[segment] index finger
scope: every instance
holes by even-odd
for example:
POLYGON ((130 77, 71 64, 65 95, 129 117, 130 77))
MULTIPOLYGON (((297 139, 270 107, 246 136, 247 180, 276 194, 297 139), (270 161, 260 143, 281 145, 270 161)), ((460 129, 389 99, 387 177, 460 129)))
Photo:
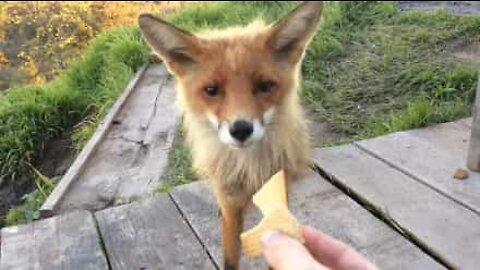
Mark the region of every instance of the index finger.
POLYGON ((344 243, 312 228, 307 226, 302 226, 301 228, 306 242, 305 245, 315 259, 329 268, 338 269, 367 269, 371 270, 377 268, 361 255, 344 243))

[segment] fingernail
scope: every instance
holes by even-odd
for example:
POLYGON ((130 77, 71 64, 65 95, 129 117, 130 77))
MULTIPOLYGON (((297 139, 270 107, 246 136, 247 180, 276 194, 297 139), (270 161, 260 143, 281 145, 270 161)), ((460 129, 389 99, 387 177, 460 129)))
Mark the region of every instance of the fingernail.
POLYGON ((275 231, 268 231, 261 236, 261 241, 264 246, 269 246, 271 245, 281 238, 281 234, 279 232, 275 231))

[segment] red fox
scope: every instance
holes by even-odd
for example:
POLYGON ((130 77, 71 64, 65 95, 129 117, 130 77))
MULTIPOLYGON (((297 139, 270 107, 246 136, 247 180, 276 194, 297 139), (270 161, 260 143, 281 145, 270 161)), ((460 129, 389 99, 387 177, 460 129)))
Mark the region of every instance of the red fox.
POLYGON ((322 2, 312 2, 303 3, 283 18, 269 26, 258 20, 244 27, 235 27, 192 34, 149 14, 141 14, 138 20, 142 35, 151 48, 163 61, 176 79, 178 91, 178 102, 183 114, 187 140, 192 150, 194 168, 198 174, 210 180, 221 213, 222 241, 225 269, 237 269, 240 255, 240 235, 243 229, 243 211, 250 201, 253 194, 274 174, 280 170, 284 170, 289 180, 294 180, 307 171, 311 163, 310 140, 307 125, 299 99, 301 68, 306 49, 316 32, 323 8, 322 2))

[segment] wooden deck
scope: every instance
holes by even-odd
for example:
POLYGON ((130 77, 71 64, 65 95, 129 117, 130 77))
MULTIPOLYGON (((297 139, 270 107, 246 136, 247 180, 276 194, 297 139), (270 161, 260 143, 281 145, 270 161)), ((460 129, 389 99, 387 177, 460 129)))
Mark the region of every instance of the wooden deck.
POLYGON ((40 209, 41 213, 45 217, 80 209, 85 210, 95 211, 133 200, 137 198, 150 194, 155 191, 168 164, 168 153, 173 143, 177 125, 181 118, 174 101, 176 92, 173 84, 173 80, 163 64, 151 64, 140 69, 119 98, 66 174, 40 209))
MULTIPOLYGON (((470 131, 469 119, 428 128, 396 133, 347 145, 314 150, 318 170, 290 187, 290 208, 302 223, 316 227, 350 244, 383 269, 443 269, 447 268, 478 269, 480 262, 480 173, 470 172, 467 180, 457 180, 452 177, 456 168, 464 168, 470 131)), ((161 193, 130 204, 109 208, 92 213, 84 210, 76 211, 42 220, 31 224, 2 229, 0 266, 1 270, 22 269, 218 269, 222 261, 217 207, 206 181, 201 181, 174 188, 170 193, 161 193)), ((249 261, 242 257, 242 269, 264 269, 265 263, 261 260, 249 261)), ((251 207, 245 227, 250 228, 260 219, 259 213, 251 207)))

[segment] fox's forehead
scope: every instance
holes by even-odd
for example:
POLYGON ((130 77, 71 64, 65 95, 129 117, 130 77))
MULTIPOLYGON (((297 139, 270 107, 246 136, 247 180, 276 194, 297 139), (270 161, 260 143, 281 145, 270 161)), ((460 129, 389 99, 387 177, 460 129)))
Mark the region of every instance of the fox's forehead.
POLYGON ((208 49, 205 62, 211 64, 216 69, 215 73, 219 73, 227 72, 238 75, 244 74, 245 75, 249 74, 251 75, 264 68, 262 67, 268 60, 268 54, 261 41, 256 43, 242 40, 230 40, 217 44, 211 44, 208 49))
POLYGON ((240 26, 221 29, 210 30, 206 32, 195 34, 199 37, 202 51, 201 65, 208 64, 213 68, 235 73, 240 72, 245 72, 248 68, 252 73, 261 56, 264 61, 265 59, 266 50, 265 47, 266 35, 268 28, 263 21, 256 21, 246 26, 240 26))
POLYGON ((282 76, 273 61, 273 57, 269 51, 260 46, 252 47, 244 43, 227 43, 222 46, 214 46, 210 47, 207 53, 201 57, 194 76, 190 78, 195 82, 189 82, 190 85, 196 87, 204 87, 210 84, 214 84, 228 91, 236 89, 250 89, 255 84, 263 80, 280 82, 278 78, 282 76))

